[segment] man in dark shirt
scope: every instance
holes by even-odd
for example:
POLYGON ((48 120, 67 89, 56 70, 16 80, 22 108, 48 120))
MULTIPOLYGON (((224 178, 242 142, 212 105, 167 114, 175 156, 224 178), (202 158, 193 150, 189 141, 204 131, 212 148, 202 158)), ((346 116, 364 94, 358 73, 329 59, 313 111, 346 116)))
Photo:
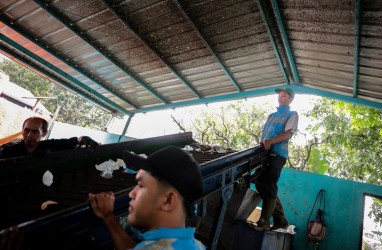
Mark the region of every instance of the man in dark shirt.
POLYGON ((44 119, 40 117, 30 117, 24 121, 22 128, 22 132, 23 140, 18 143, 6 146, 0 151, 0 159, 30 155, 37 155, 41 153, 63 150, 76 148, 74 147, 78 146, 95 147, 99 144, 90 138, 86 136, 78 137, 80 138, 74 137, 67 139, 54 139, 41 141, 42 138, 46 136, 48 128, 48 122, 44 119))

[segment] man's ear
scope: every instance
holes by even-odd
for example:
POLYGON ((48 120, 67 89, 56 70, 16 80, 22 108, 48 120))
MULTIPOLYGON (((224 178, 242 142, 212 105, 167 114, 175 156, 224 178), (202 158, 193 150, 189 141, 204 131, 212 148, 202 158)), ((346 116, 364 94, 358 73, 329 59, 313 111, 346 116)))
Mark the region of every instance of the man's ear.
POLYGON ((167 211, 171 211, 175 209, 180 203, 181 200, 178 191, 177 193, 174 189, 170 188, 163 194, 162 206, 161 206, 163 210, 167 211))
POLYGON ((47 134, 48 131, 44 131, 46 132, 42 132, 42 138, 44 138, 47 134))

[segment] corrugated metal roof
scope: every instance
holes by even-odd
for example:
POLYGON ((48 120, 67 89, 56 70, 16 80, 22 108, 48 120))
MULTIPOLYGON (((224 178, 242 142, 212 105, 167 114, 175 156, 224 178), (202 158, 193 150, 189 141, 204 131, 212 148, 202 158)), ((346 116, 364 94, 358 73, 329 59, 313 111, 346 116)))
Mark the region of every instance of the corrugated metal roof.
POLYGON ((286 1, 266 0, 247 1, 233 0, 129 0, 85 0, 81 1, 63 0, 46 1, 36 0, 9 0, 0 2, 0 51, 44 74, 57 83, 68 88, 111 112, 128 114, 147 111, 256 96, 272 93, 275 87, 288 85, 300 93, 308 93, 322 95, 375 107, 382 108, 382 62, 381 37, 382 23, 381 14, 382 4, 376 0, 290 0, 286 1))

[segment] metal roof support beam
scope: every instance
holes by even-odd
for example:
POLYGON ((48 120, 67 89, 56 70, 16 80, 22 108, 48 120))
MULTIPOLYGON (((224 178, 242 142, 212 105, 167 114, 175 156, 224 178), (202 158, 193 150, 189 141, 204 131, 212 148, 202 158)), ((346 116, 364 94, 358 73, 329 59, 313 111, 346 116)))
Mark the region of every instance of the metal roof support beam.
POLYGON ((310 94, 335 99, 337 100, 364 106, 366 106, 377 109, 382 110, 382 103, 376 103, 378 102, 363 99, 355 98, 354 97, 341 94, 339 94, 327 91, 304 86, 286 85, 289 87, 295 90, 299 93, 304 94, 310 94))
POLYGON ((81 74, 108 91, 112 94, 124 101, 130 105, 134 108, 138 108, 137 106, 128 100, 124 97, 117 93, 113 90, 108 87, 83 70, 79 68, 75 65, 71 63, 66 59, 49 49, 50 48, 46 45, 45 45, 38 40, 36 39, 26 32, 18 27, 8 20, 0 13, 0 21, 7 25, 7 26, 20 34, 31 42, 38 46, 42 49, 49 53, 53 56, 58 59, 65 64, 69 66, 80 74, 81 74))
POLYGON ((123 136, 126 135, 127 130, 130 124, 133 117, 134 117, 135 113, 131 113, 129 116, 127 121, 121 134, 118 139, 118 142, 120 142, 123 136))
MULTIPOLYGON (((267 88, 237 93, 229 94, 221 96, 218 96, 199 99, 181 102, 165 105, 160 106, 143 108, 132 111, 135 113, 143 113, 160 110, 168 109, 172 109, 197 105, 205 104, 228 101, 244 99, 253 97, 262 96, 269 94, 274 94, 275 88, 276 87, 270 87, 272 88, 267 88)), ((287 85, 290 86, 292 85, 287 85)))
POLYGON ((378 109, 382 110, 382 103, 378 103, 371 101, 333 93, 308 87, 291 84, 287 85, 281 85, 268 88, 261 89, 250 91, 219 96, 200 99, 159 106, 153 107, 143 108, 132 111, 135 113, 143 113, 153 111, 161 110, 178 108, 196 105, 227 101, 243 99, 273 94, 276 88, 284 88, 286 87, 294 89, 297 92, 301 94, 310 94, 315 95, 322 96, 347 102, 353 103, 378 109))
POLYGON ((283 44, 285 48, 289 64, 291 68, 294 81, 295 84, 300 85, 300 82, 299 77, 294 59, 289 42, 281 16, 281 15, 277 2, 277 0, 271 0, 272 7, 276 18, 279 31, 280 31, 283 42, 283 44))
POLYGON ((355 17, 354 38, 354 67, 353 88, 353 97, 355 98, 357 97, 358 85, 359 65, 359 60, 360 44, 361 18, 361 0, 356 0, 355 13, 355 17))
POLYGON ((270 38, 271 43, 275 53, 277 60, 279 64, 286 83, 286 84, 290 84, 289 81, 288 77, 287 77, 283 63, 281 59, 280 54, 276 45, 274 37, 270 28, 269 22, 265 14, 264 9, 261 3, 261 0, 256 0, 256 3, 259 9, 260 14, 263 20, 264 25, 268 34, 270 38))
POLYGON ((242 92, 242 91, 239 85, 234 78, 232 74, 219 57, 215 52, 213 48, 211 47, 209 43, 193 22, 178 0, 173 0, 173 1, 187 21, 192 27, 198 36, 204 43, 210 52, 214 57, 217 61, 219 65, 223 70, 230 80, 231 82, 236 88, 238 92, 242 92))
MULTIPOLYGON (((64 19, 59 16, 57 12, 50 7, 49 4, 39 0, 34 0, 39 6, 45 10, 63 25, 73 32, 82 39, 90 46, 93 48, 114 64, 121 70, 127 74, 127 75, 157 98, 164 103, 169 103, 163 97, 154 90, 147 85, 149 84, 146 83, 141 79, 137 77, 124 66, 111 56, 100 48, 96 46, 92 43, 91 39, 87 37, 84 33, 77 31, 73 25, 69 24, 64 19)), ((110 91, 114 94, 117 94, 113 91, 110 91)), ((126 102, 130 103, 130 101, 126 101, 126 99, 124 98, 126 102)))
POLYGON ((0 34, 0 40, 12 47, 18 50, 22 53, 26 55, 34 60, 50 69, 64 78, 74 83, 81 88, 109 104, 122 112, 126 114, 132 113, 128 111, 122 107, 115 103, 111 101, 107 98, 100 94, 96 91, 92 89, 73 77, 41 58, 36 55, 25 48, 2 34, 0 34))
POLYGON ((63 87, 68 89, 77 95, 78 95, 87 100, 95 105, 100 107, 100 108, 105 110, 110 113, 113 113, 117 111, 115 110, 114 110, 90 96, 87 95, 81 92, 78 92, 78 89, 77 89, 65 82, 61 79, 49 72, 41 68, 36 65, 33 65, 31 61, 29 61, 25 58, 19 55, 15 52, 7 48, 0 44, 0 53, 4 53, 5 54, 13 60, 23 64, 28 66, 26 67, 32 68, 36 71, 39 72, 44 75, 50 80, 57 82, 57 84, 62 86, 63 87))
POLYGON ((133 27, 116 11, 107 1, 103 0, 98 0, 101 2, 106 6, 108 10, 114 14, 133 34, 136 38, 148 48, 152 53, 156 55, 159 60, 170 69, 172 73, 188 87, 198 98, 202 98, 201 94, 176 70, 161 56, 159 51, 149 44, 144 40, 139 35, 133 27))

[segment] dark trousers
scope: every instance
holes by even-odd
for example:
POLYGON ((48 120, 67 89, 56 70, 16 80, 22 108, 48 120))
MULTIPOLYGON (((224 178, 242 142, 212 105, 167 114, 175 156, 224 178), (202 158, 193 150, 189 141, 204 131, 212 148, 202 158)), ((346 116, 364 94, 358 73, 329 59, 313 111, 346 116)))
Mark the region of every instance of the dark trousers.
POLYGON ((263 164, 262 168, 256 170, 255 174, 256 178, 254 182, 257 190, 262 198, 277 198, 278 187, 277 185, 282 169, 286 162, 286 158, 273 154, 267 154, 266 158, 263 164))

